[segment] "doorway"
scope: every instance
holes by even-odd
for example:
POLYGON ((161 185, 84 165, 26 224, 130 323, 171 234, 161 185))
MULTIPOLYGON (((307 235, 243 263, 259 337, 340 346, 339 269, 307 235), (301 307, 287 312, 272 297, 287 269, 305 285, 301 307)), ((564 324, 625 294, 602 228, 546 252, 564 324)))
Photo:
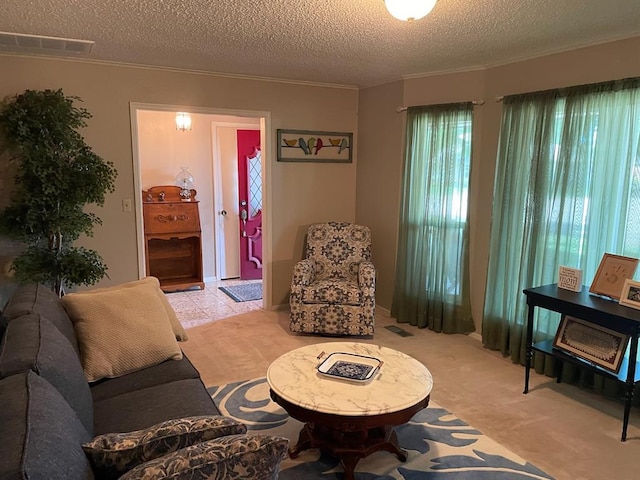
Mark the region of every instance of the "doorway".
POLYGON ((164 113, 166 118, 174 118, 177 112, 189 112, 198 123, 206 121, 206 134, 198 133, 207 136, 206 168, 202 167, 191 168, 200 204, 200 214, 203 231, 203 248, 207 263, 204 267, 205 272, 205 281, 217 281, 221 279, 218 273, 219 263, 218 252, 224 248, 217 237, 218 233, 215 196, 222 190, 215 185, 220 179, 220 172, 216 170, 216 155, 213 125, 234 125, 234 128, 258 128, 263 152, 260 159, 262 170, 261 186, 264 208, 262 239, 263 243, 262 307, 269 310, 273 304, 270 297, 271 285, 268 266, 271 244, 269 224, 270 218, 268 210, 271 200, 271 194, 268 182, 270 177, 268 155, 270 148, 270 112, 220 109, 166 105, 131 103, 130 108, 131 117, 136 215, 138 246, 138 268, 140 277, 145 277, 144 236, 141 189, 150 187, 145 182, 157 183, 153 176, 164 174, 164 184, 172 184, 173 176, 169 176, 167 168, 177 170, 193 158, 202 159, 205 155, 204 151, 193 152, 189 134, 196 132, 197 123, 193 124, 193 132, 175 132, 175 124, 168 128, 162 119, 162 128, 169 129, 163 134, 159 125, 154 121, 148 122, 147 113, 164 113), (161 138, 175 136, 175 144, 150 159, 141 139, 150 131, 161 138), (162 174, 162 157, 169 155, 181 158, 169 160, 169 165, 162 174), (150 162, 153 174, 148 174, 150 162))
POLYGON ((263 201, 262 188, 262 159, 259 124, 254 129, 250 125, 222 122, 213 122, 212 127, 212 137, 214 157, 214 183, 215 187, 214 204, 216 252, 216 277, 221 280, 233 279, 248 280, 262 279, 262 205, 263 201))

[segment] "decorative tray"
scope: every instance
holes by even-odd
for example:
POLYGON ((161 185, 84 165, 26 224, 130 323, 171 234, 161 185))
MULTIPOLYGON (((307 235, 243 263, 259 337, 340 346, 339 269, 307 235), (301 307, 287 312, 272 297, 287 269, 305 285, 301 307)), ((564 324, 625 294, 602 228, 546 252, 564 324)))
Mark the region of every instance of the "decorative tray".
MULTIPOLYGON (((373 357, 366 356, 342 352, 334 352, 327 356, 317 367, 317 371, 324 376, 359 383, 365 383, 371 380, 379 370, 383 363, 383 361, 373 357)), ((324 352, 318 357, 322 358, 324 352)))

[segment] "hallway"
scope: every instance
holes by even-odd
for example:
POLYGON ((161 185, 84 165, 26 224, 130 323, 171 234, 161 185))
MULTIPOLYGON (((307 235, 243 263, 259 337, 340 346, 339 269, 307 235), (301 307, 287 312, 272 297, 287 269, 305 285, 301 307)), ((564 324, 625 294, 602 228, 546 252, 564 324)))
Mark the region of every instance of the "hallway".
POLYGON ((218 288, 224 286, 261 282, 258 280, 245 281, 234 279, 207 283, 204 290, 192 290, 170 293, 166 295, 181 322, 186 329, 202 325, 234 315, 262 309, 262 300, 236 302, 218 288))

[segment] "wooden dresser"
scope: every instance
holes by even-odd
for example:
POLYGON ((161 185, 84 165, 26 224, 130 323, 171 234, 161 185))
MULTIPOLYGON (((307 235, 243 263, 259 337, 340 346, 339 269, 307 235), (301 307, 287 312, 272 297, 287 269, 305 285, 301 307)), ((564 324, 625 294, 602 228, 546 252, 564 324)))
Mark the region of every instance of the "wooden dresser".
POLYGON ((143 204, 146 274, 158 278, 163 291, 170 292, 198 287, 204 290, 202 259, 202 245, 198 203, 195 199, 196 191, 191 189, 191 201, 183 201, 180 197, 180 186, 156 186, 143 191, 143 204))

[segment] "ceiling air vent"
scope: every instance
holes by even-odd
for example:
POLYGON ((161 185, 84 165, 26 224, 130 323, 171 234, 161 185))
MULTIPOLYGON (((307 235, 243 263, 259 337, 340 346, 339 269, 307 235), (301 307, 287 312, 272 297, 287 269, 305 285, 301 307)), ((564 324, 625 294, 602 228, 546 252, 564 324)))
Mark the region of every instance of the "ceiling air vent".
POLYGON ((42 54, 61 56, 89 56, 95 42, 91 41, 34 35, 0 32, 0 51, 21 53, 42 54))

